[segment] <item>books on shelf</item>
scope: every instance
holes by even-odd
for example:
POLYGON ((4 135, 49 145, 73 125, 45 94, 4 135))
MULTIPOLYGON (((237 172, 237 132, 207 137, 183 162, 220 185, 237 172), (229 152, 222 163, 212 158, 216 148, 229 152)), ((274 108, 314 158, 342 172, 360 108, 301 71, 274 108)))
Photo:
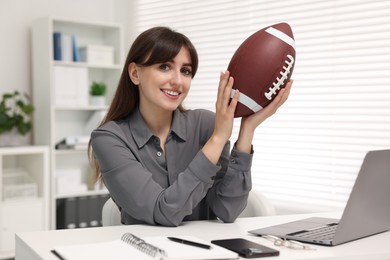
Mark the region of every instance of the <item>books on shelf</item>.
POLYGON ((53 32, 53 54, 54 60, 61 61, 65 61, 72 62, 70 61, 79 62, 80 60, 80 56, 79 49, 77 45, 77 43, 76 36, 60 32, 53 32))
POLYGON ((131 233, 125 233, 121 238, 116 240, 103 242, 83 244, 58 246, 54 248, 53 252, 64 259, 72 260, 91 259, 97 260, 102 259, 114 259, 118 260, 125 259, 135 259, 140 260, 155 259, 176 260, 205 259, 238 259, 238 254, 234 252, 216 245, 213 245, 196 237, 190 236, 180 236, 179 238, 208 245, 212 248, 208 249, 176 242, 169 240, 166 236, 146 237, 142 239, 131 233))
POLYGON ((79 62, 81 61, 80 56, 80 54, 76 38, 73 34, 72 39, 72 44, 73 60, 75 62, 79 62))
POLYGON ((69 136, 64 138, 56 144, 55 148, 59 150, 68 149, 80 150, 87 149, 90 138, 89 136, 69 136))
POLYGON ((61 37, 61 60, 64 61, 73 61, 73 57, 72 40, 72 36, 68 34, 61 34, 60 39, 61 37))
POLYGON ((62 60, 62 50, 61 37, 61 33, 59 32, 54 32, 53 35, 53 54, 54 60, 62 60))

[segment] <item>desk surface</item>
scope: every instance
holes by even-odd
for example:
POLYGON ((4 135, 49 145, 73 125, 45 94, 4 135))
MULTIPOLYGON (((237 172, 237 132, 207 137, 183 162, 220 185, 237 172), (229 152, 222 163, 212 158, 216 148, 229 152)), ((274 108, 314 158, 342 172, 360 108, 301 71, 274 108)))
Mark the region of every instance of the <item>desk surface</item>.
POLYGON ((199 237, 207 241, 215 239, 234 238, 240 237, 280 250, 280 256, 267 259, 369 259, 390 259, 390 231, 333 247, 319 246, 311 246, 317 250, 312 251, 298 250, 275 246, 269 241, 263 238, 249 234, 247 231, 254 229, 296 220, 303 218, 315 216, 319 216, 337 218, 341 217, 339 213, 317 213, 315 214, 285 215, 237 219, 235 223, 228 224, 217 221, 200 221, 186 222, 178 227, 166 227, 143 225, 118 226, 65 230, 58 230, 16 233, 16 260, 22 260, 26 259, 31 260, 37 259, 58 260, 50 251, 54 246, 107 241, 118 239, 124 232, 131 232, 141 237, 152 236, 159 236, 190 235, 199 237))

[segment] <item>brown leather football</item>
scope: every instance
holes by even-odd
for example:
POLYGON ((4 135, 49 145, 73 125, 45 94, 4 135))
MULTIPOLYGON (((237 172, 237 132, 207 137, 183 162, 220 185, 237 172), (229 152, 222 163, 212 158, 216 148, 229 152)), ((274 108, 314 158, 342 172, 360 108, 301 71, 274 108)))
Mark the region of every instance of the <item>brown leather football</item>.
POLYGON ((231 96, 233 96, 236 88, 241 92, 235 113, 235 117, 240 117, 247 116, 256 112, 267 106, 277 94, 280 89, 284 87, 291 77, 295 63, 295 40, 290 26, 286 23, 280 23, 262 29, 253 34, 244 41, 235 52, 228 66, 228 70, 234 79, 234 84, 231 96))

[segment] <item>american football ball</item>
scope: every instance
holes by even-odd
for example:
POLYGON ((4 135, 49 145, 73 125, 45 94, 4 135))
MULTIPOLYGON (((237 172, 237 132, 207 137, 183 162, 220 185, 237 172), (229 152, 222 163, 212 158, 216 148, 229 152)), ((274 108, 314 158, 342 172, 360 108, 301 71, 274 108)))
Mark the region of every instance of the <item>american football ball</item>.
POLYGON ((232 57, 228 66, 228 70, 234 79, 234 84, 231 95, 232 98, 237 88, 240 93, 239 100, 235 112, 235 117, 240 117, 247 116, 256 112, 267 106, 277 94, 280 89, 284 87, 291 77, 295 63, 295 40, 290 26, 286 23, 279 23, 262 29, 256 32, 249 37, 241 44, 232 57))

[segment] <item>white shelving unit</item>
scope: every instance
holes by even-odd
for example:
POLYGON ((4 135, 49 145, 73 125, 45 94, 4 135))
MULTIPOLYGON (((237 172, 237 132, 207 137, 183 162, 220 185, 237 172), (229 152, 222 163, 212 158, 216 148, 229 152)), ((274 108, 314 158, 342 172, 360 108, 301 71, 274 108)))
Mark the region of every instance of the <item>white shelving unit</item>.
POLYGON ((27 146, 25 147, 1 147, 0 150, 0 259, 7 259, 15 256, 15 241, 14 237, 16 232, 47 230, 49 229, 50 198, 49 193, 49 148, 46 146, 27 146), (25 181, 20 173, 25 173, 30 182, 25 181))
MULTIPOLYGON (((89 136, 85 129, 86 123, 96 112, 105 112, 108 106, 74 105, 65 105, 57 106, 55 99, 55 71, 57 67, 74 68, 86 68, 88 75, 88 87, 81 91, 88 91, 92 81, 103 81, 107 86, 107 105, 113 97, 122 68, 123 50, 123 30, 120 24, 72 20, 56 17, 46 17, 33 22, 32 31, 33 77, 33 102, 36 108, 34 119, 34 144, 48 145, 50 149, 50 165, 52 200, 51 228, 56 229, 56 203, 58 199, 86 196, 94 196, 108 193, 105 189, 100 190, 95 188, 91 181, 91 170, 86 149, 76 150, 55 150, 56 144, 65 138, 71 136, 89 136), (111 46, 114 50, 114 63, 105 65, 93 64, 87 62, 74 62, 54 60, 53 31, 75 36, 78 46, 96 45, 111 46), (86 190, 76 191, 59 194, 57 190, 57 173, 62 172, 81 172, 82 182, 89 188, 86 190)), ((80 92, 80 95, 87 95, 80 92)))

